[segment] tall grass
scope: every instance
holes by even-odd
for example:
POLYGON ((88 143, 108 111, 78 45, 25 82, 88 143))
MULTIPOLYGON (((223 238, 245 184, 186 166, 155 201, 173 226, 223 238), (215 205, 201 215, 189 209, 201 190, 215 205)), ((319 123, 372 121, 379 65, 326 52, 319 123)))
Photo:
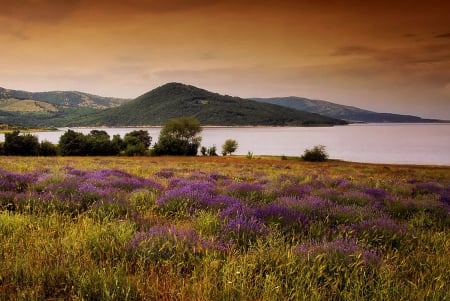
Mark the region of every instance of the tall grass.
POLYGON ((0 164, 0 300, 314 300, 448 300, 450 296, 450 232, 450 206, 449 202, 450 168, 439 167, 391 166, 329 162, 318 164, 288 160, 202 157, 192 158, 39 158, 34 162, 21 158, 1 157, 0 164))

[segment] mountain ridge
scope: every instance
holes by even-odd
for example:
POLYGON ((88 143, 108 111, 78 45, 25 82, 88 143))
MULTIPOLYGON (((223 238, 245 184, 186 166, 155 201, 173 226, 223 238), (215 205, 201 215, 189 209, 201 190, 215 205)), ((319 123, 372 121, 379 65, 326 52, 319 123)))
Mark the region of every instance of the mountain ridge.
POLYGON ((362 109, 357 107, 344 105, 322 100, 316 100, 294 96, 290 96, 288 97, 256 98, 250 98, 256 101, 261 102, 281 105, 290 108, 319 114, 325 116, 345 120, 351 123, 356 123, 361 122, 368 123, 372 122, 379 123, 391 122, 396 123, 405 123, 409 122, 413 123, 426 122, 440 122, 442 120, 421 118, 417 116, 411 115, 388 113, 383 113, 362 109))
POLYGON ((59 109, 63 109, 81 107, 88 107, 96 109, 103 109, 120 105, 129 100, 127 99, 112 97, 106 97, 78 91, 60 91, 32 92, 17 90, 7 89, 0 87, 0 99, 7 99, 20 101, 23 100, 31 100, 45 102, 49 103, 55 106, 59 109))
POLYGON ((78 126, 101 125, 162 125, 167 119, 187 115, 191 115, 198 118, 206 125, 230 126, 235 125, 278 125, 283 126, 292 125, 297 126, 342 124, 346 123, 391 122, 446 122, 441 120, 421 118, 417 116, 388 113, 380 113, 363 109, 322 100, 315 100, 296 96, 264 98, 243 98, 220 94, 187 84, 172 82, 155 88, 134 99, 129 99, 110 97, 105 97, 78 91, 63 91, 31 92, 7 89, 0 87, 0 122, 17 125, 32 126, 78 126), (332 119, 320 119, 324 116, 332 119))
POLYGON ((72 125, 88 124, 112 126, 119 125, 162 125, 169 119, 184 116, 194 116, 204 125, 213 125, 240 126, 247 125, 302 126, 347 124, 341 120, 322 116, 269 104, 262 104, 252 100, 223 95, 190 85, 173 82, 158 87, 120 106, 97 112, 74 123, 72 125))

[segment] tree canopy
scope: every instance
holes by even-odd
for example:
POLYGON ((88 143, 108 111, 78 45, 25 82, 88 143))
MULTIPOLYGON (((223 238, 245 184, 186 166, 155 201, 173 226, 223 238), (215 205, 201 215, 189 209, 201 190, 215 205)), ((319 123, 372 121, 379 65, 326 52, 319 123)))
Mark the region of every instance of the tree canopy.
POLYGON ((196 156, 201 140, 201 136, 199 136, 202 130, 200 123, 195 117, 179 117, 181 118, 170 119, 161 130, 159 139, 154 148, 154 153, 157 155, 185 155, 196 156))
POLYGON ((230 155, 237 150, 238 146, 238 144, 236 140, 231 139, 227 139, 224 143, 222 147, 222 154, 225 155, 229 154, 230 155))

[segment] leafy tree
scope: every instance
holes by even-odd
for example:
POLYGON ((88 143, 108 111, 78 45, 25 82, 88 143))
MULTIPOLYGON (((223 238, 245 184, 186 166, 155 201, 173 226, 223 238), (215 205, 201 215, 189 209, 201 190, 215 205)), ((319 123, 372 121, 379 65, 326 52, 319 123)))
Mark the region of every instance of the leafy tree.
POLYGON ((58 146, 60 154, 64 156, 83 156, 87 155, 89 150, 88 145, 87 137, 83 134, 69 129, 69 130, 60 137, 58 146))
POLYGON ((132 156, 145 155, 148 149, 146 146, 138 137, 134 136, 129 136, 125 138, 125 142, 126 146, 124 151, 127 156, 132 156))
POLYGON ((202 130, 200 123, 195 117, 182 117, 180 118, 170 119, 161 130, 158 141, 154 147, 154 154, 159 155, 179 155, 196 156, 201 140, 200 134, 202 130))
POLYGON ((203 145, 200 149, 200 151, 202 155, 202 156, 206 156, 207 154, 207 148, 204 146, 203 145))
POLYGON ((217 156, 217 149, 215 145, 211 146, 213 147, 208 147, 208 148, 204 146, 201 147, 200 151, 203 157, 204 156, 217 156))
POLYGON ((119 134, 115 134, 117 135, 113 135, 113 137, 111 141, 113 148, 119 150, 116 152, 120 153, 120 152, 125 150, 126 146, 125 142, 124 141, 119 134))
POLYGON ((311 149, 306 149, 301 157, 304 161, 317 162, 322 162, 327 160, 328 158, 328 154, 326 151, 325 146, 321 145, 316 145, 318 146, 315 146, 311 149))
POLYGON ((229 154, 230 155, 237 150, 238 146, 238 144, 236 140, 231 139, 227 139, 223 145, 222 148, 222 154, 225 155, 229 154))
POLYGON ((119 153, 119 149, 115 147, 111 141, 109 135, 106 131, 100 130, 93 130, 86 136, 87 142, 88 155, 102 156, 115 155, 119 153))
POLYGON ((128 141, 130 139, 134 140, 132 144, 135 144, 135 140, 131 138, 133 138, 133 137, 138 139, 144 146, 147 150, 149 148, 151 144, 152 138, 146 130, 136 130, 129 133, 125 134, 124 139, 125 144, 129 144, 128 141))
POLYGON ((208 148, 207 152, 208 156, 217 156, 217 149, 215 145, 212 145, 214 146, 208 148))
POLYGON ((39 155, 42 156, 56 156, 57 154, 57 146, 48 141, 45 140, 41 142, 39 148, 39 155))
POLYGON ((29 134, 20 135, 20 131, 16 130, 11 133, 5 133, 4 151, 5 155, 33 156, 38 155, 39 149, 39 143, 37 137, 29 134))
POLYGON ((130 156, 145 155, 147 152, 151 144, 152 138, 146 130, 136 130, 129 133, 125 134, 123 141, 118 137, 114 137, 114 143, 119 145, 121 151, 123 151, 126 155, 130 156))

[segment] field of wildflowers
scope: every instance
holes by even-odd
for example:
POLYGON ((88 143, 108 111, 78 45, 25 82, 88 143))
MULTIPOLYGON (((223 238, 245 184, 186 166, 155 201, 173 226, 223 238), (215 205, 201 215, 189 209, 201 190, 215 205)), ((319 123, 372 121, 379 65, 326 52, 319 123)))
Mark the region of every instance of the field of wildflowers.
POLYGON ((165 157, 126 158, 122 157, 83 158, 67 157, 36 158, 0 157, 0 300, 450 300, 450 167, 400 166, 336 162, 312 163, 274 158, 204 157, 191 158, 165 157))

